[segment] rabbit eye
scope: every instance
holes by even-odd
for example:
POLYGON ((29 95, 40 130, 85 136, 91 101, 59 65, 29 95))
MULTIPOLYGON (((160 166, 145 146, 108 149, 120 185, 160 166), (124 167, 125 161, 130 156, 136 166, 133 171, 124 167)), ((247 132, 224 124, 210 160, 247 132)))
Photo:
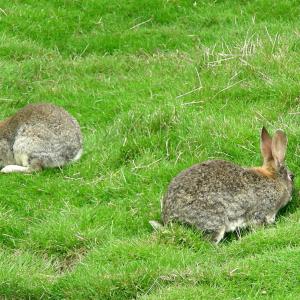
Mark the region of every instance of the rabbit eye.
POLYGON ((294 174, 290 173, 288 173, 288 177, 292 182, 294 179, 294 174))

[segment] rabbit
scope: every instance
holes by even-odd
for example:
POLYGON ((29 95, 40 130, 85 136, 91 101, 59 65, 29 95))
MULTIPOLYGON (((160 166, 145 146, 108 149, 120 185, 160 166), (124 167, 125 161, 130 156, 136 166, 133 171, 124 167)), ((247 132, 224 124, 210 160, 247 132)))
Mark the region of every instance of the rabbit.
MULTIPOLYGON (((209 234, 212 241, 217 244, 223 239, 225 233, 251 225, 271 224, 275 221, 275 217, 279 209, 285 206, 291 199, 293 184, 293 175, 284 164, 287 145, 287 137, 283 131, 277 130, 272 139, 264 126, 261 131, 261 151, 263 158, 263 167, 244 168, 228 161, 218 160, 210 160, 193 166, 182 172, 172 180, 162 201, 162 217, 164 225, 174 220, 194 226, 198 229, 209 234)), ((161 227, 160 223, 151 220, 150 224, 157 230, 161 227)))
POLYGON ((44 168, 61 167, 70 162, 78 160, 81 156, 83 151, 82 146, 82 136, 79 124, 71 115, 62 108, 49 103, 41 103, 39 104, 29 104, 10 117, 0 122, 0 165, 2 173, 20 172, 29 173, 39 171, 44 168))

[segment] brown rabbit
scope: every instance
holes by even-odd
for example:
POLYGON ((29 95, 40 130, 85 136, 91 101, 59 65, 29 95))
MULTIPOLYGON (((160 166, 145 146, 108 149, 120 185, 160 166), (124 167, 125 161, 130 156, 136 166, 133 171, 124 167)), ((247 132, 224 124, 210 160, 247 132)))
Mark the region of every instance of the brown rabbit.
POLYGON ((38 171, 43 168, 50 167, 60 167, 72 161, 78 160, 82 153, 82 136, 78 122, 67 112, 63 108, 47 103, 31 104, 25 107, 12 116, 0 122, 0 162, 1 172, 5 173, 16 172, 27 172, 38 171))
MULTIPOLYGON (((173 220, 192 225, 201 230, 210 234, 213 241, 217 243, 223 238, 225 233, 240 228, 250 225, 270 224, 274 222, 277 212, 290 201, 293 183, 293 174, 284 166, 284 161, 287 144, 287 138, 283 131, 277 130, 272 140, 265 127, 261 130, 261 150, 264 162, 262 167, 254 168, 244 168, 230 162, 219 160, 212 160, 195 165, 181 173, 173 179, 162 202, 162 216, 164 225, 173 220)), ((157 223, 152 221, 151 226, 158 227, 157 223)))

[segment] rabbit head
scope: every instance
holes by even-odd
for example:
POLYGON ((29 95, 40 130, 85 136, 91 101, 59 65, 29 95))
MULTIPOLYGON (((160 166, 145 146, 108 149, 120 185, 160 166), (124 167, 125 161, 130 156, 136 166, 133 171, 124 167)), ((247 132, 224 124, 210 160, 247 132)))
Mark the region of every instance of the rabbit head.
POLYGON ((9 144, 7 140, 3 138, 4 139, 0 139, 0 167, 4 167, 5 165, 14 163, 14 159, 13 154, 10 148, 9 144))

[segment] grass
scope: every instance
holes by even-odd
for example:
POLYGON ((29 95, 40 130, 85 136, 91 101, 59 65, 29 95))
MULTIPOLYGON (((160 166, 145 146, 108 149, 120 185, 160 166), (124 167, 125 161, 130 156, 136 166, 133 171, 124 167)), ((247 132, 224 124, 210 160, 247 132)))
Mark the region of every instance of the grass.
POLYGON ((289 139, 287 162, 291 170, 298 175, 300 162, 299 92, 300 88, 299 39, 300 9, 297 1, 183 1, 172 0, 131 1, 102 0, 9 1, 0 0, 0 106, 0 119, 8 116, 28 103, 45 101, 62 105, 78 119, 83 131, 85 152, 80 162, 60 170, 46 170, 40 174, 26 175, 14 174, 1 176, 0 195, 0 297, 6 299, 277 299, 298 299, 300 275, 298 264, 300 257, 299 221, 300 217, 299 191, 300 179, 296 177, 294 197, 289 206, 281 211, 275 225, 244 232, 239 241, 233 233, 216 248, 191 228, 175 225, 157 233, 153 232, 147 221, 160 218, 160 200, 173 176, 194 163, 211 158, 222 158, 247 166, 260 165, 259 130, 264 124, 272 133, 277 128, 283 128, 289 139))

